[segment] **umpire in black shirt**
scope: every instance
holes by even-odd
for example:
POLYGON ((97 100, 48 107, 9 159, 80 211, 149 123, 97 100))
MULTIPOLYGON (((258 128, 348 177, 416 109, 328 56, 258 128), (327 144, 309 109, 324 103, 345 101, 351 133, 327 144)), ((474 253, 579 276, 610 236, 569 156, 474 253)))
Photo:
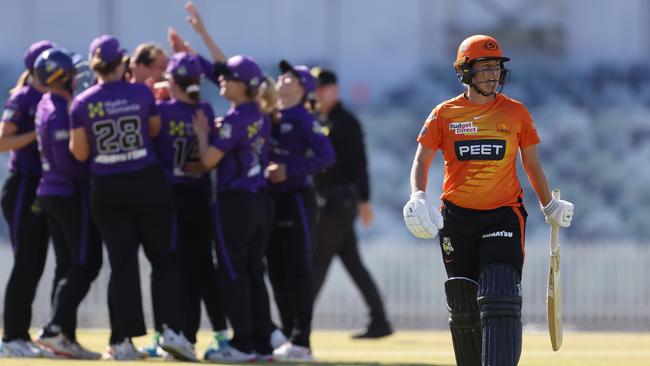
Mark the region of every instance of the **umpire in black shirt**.
POLYGON ((319 198, 319 217, 315 230, 313 265, 314 297, 317 295, 322 286, 333 257, 338 255, 346 269, 361 292, 370 312, 370 321, 366 329, 352 337, 357 339, 368 338, 379 338, 392 334, 392 328, 387 319, 382 300, 377 287, 363 263, 359 253, 354 225, 355 218, 359 216, 362 224, 367 227, 372 224, 374 214, 369 199, 369 185, 366 158, 361 127, 357 119, 345 109, 340 101, 336 75, 332 71, 315 68, 311 71, 318 80, 317 96, 319 119, 335 150, 337 163, 315 177, 315 185, 319 198))

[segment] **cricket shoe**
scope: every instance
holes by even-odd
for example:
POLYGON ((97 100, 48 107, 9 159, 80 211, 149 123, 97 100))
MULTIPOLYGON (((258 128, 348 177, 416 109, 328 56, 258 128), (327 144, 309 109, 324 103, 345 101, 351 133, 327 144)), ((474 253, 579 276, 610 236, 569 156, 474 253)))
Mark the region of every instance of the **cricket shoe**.
POLYGON ((256 355, 253 353, 249 353, 243 352, 230 345, 226 347, 210 353, 206 353, 206 360, 209 361, 222 363, 237 362, 250 362, 256 360, 256 355))
POLYGON ((310 348, 302 346, 296 345, 290 342, 286 342, 281 346, 273 351, 274 358, 281 361, 313 361, 313 356, 310 348))
POLYGON ((82 347, 75 341, 71 341, 64 335, 60 333, 49 335, 45 332, 41 332, 35 343, 43 349, 51 352, 55 355, 63 358, 76 359, 85 359, 90 360, 95 359, 99 359, 101 355, 87 350, 82 347))
POLYGON ((141 360, 146 358, 146 354, 138 351, 133 344, 129 338, 125 338, 122 342, 115 344, 109 346, 106 353, 103 355, 103 359, 110 360, 141 360))
POLYGON ((377 339, 385 337, 393 334, 393 330, 389 322, 385 320, 383 321, 371 321, 366 329, 352 336, 353 339, 377 339))
POLYGON ((165 326, 159 345, 163 350, 169 353, 179 360, 184 361, 190 361, 194 362, 198 360, 196 356, 193 344, 189 342, 182 332, 177 333, 165 326))
POLYGON ((0 357, 32 358, 41 358, 44 356, 43 351, 32 342, 18 339, 7 342, 0 342, 0 357))
POLYGON ((254 351, 255 358, 255 362, 267 363, 271 363, 275 361, 275 358, 273 354, 263 354, 256 351, 254 351))
POLYGON ((147 346, 143 347, 142 347, 138 350, 141 352, 147 354, 147 357, 161 357, 162 355, 162 350, 158 345, 160 338, 160 334, 159 332, 155 332, 153 336, 152 342, 153 343, 147 346))
POLYGON ((270 339, 270 344, 273 349, 277 349, 287 342, 288 340, 284 333, 280 329, 276 328, 271 334, 270 339))
POLYGON ((228 336, 226 331, 219 331, 214 333, 213 340, 209 347, 206 350, 203 356, 204 360, 208 360, 208 355, 214 352, 218 352, 219 349, 223 349, 229 346, 228 336))

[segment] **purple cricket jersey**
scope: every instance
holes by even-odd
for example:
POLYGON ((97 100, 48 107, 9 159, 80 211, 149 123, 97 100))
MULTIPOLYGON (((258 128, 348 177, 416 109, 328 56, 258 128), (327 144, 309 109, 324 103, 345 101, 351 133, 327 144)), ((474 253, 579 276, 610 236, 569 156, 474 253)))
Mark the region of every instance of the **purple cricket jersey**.
MULTIPOLYGON (((34 131, 35 127, 34 119, 37 107, 42 95, 39 91, 30 85, 26 85, 18 91, 10 96, 5 105, 1 120, 15 124, 17 128, 16 135, 34 131)), ((37 144, 35 141, 17 150, 12 150, 8 164, 8 169, 12 172, 16 172, 21 174, 37 176, 41 174, 41 164, 37 144)))
POLYGON ((327 137, 323 134, 321 126, 312 114, 304 106, 300 105, 281 111, 281 120, 279 124, 274 124, 270 144, 270 161, 277 163, 286 163, 286 170, 287 180, 279 183, 270 183, 270 190, 274 193, 283 193, 304 187, 312 185, 311 175, 323 170, 335 162, 335 153, 331 144, 327 137))
POLYGON ((265 120, 256 103, 249 102, 230 109, 223 120, 212 135, 210 144, 214 147, 225 153, 217 168, 217 188, 218 192, 233 190, 256 192, 260 189, 261 180, 259 176, 263 176, 261 160, 262 147, 259 143, 259 135, 265 120))
POLYGON ((119 80, 92 86, 74 99, 70 113, 70 129, 84 127, 91 145, 90 170, 92 174, 111 174, 128 172, 142 169, 157 162, 152 141, 148 129, 150 116, 158 115, 153 94, 145 84, 137 83, 132 84, 119 80))
POLYGON ((160 114, 162 122, 160 134, 154 140, 157 156, 171 184, 206 183, 208 178, 207 173, 199 177, 194 177, 187 174, 184 169, 186 163, 192 161, 199 161, 198 152, 198 143, 192 125, 192 118, 197 109, 202 109, 207 117, 210 126, 214 129, 214 113, 212 108, 207 102, 200 102, 196 104, 190 104, 177 100, 157 101, 157 109, 160 114))
POLYGON ((74 194, 79 186, 87 186, 89 176, 89 167, 87 163, 82 163, 76 160, 69 150, 69 126, 68 103, 65 98, 46 92, 39 103, 36 115, 36 126, 38 146, 41 158, 42 174, 37 191, 38 196, 54 195, 59 196, 70 196, 74 194))
POLYGON ((264 119, 260 133, 256 141, 256 146, 261 146, 261 152, 260 156, 261 166, 263 174, 260 175, 260 187, 266 189, 270 186, 265 173, 269 164, 270 154, 270 143, 273 125, 272 119, 271 115, 266 114, 268 115, 264 115, 264 119))

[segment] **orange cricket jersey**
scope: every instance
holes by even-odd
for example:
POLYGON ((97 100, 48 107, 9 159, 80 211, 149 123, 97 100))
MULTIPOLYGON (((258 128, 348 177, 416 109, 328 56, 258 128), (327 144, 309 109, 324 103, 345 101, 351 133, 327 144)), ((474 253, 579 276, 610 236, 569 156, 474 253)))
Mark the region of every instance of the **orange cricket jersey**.
POLYGON ((519 206, 523 193, 516 172, 516 163, 518 148, 523 148, 539 143, 540 140, 529 112, 522 103, 498 93, 493 102, 486 104, 474 104, 462 95, 441 103, 432 111, 419 135, 417 140, 425 147, 442 150, 445 163, 445 174, 441 200, 447 200, 458 206, 471 209, 487 210, 505 206, 519 206))

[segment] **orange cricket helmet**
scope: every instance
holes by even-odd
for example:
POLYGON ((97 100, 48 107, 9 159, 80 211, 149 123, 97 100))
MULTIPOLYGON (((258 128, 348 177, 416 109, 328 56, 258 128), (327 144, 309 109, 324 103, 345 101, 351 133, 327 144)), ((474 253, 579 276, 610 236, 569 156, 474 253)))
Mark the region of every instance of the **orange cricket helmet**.
POLYGON ((457 71, 460 81, 471 86, 473 74, 472 69, 472 64, 477 61, 488 60, 497 60, 501 61, 501 67, 503 71, 500 82, 501 85, 506 84, 509 71, 502 64, 510 60, 510 58, 504 56, 501 48, 497 40, 491 36, 483 35, 474 35, 465 39, 460 45, 457 52, 456 61, 452 64, 457 71))

